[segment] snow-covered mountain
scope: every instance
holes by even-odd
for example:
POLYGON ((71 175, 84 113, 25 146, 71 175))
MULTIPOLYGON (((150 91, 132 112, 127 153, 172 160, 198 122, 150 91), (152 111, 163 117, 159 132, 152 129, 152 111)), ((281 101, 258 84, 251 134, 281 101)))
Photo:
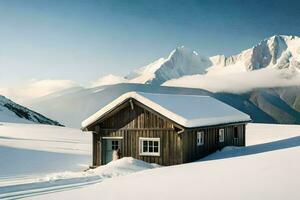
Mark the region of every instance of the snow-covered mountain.
POLYGON ((21 123, 34 123, 45 124, 61 126, 61 124, 56 121, 54 121, 40 114, 20 105, 10 100, 5 97, 0 95, 0 122, 21 123))
POLYGON ((261 42, 257 45, 238 54, 233 56, 226 57, 222 55, 206 58, 184 47, 180 47, 176 49, 166 58, 161 58, 154 62, 131 73, 125 77, 119 77, 110 75, 101 79, 97 80, 93 86, 101 85, 100 87, 82 88, 77 88, 51 95, 25 103, 31 108, 52 118, 57 119, 65 125, 73 127, 79 127, 82 120, 95 112, 102 106, 122 94, 129 91, 134 91, 164 93, 197 94, 211 95, 244 112, 250 115, 254 122, 275 123, 283 123, 300 124, 300 70, 299 66, 300 58, 300 38, 295 36, 273 36, 261 42), (168 86, 170 87, 161 87, 158 85, 168 86))
POLYGON ((188 49, 183 46, 181 46, 172 51, 167 58, 161 58, 150 64, 136 70, 125 77, 130 83, 143 83, 154 84, 159 85, 168 80, 181 77, 187 75, 189 75, 205 73, 205 71, 212 63, 208 58, 201 56, 196 52, 188 49))
MULTIPOLYGON (((300 68, 300 37, 294 36, 275 35, 260 42, 253 47, 245 50, 238 54, 226 57, 225 55, 218 55, 210 57, 205 57, 194 51, 182 46, 175 49, 165 58, 161 58, 147 65, 137 69, 123 77, 111 74, 100 78, 90 85, 93 87, 123 83, 133 83, 174 86, 195 87, 211 90, 209 91, 224 91, 223 87, 211 89, 212 84, 207 87, 200 82, 203 81, 208 82, 212 81, 203 79, 211 76, 222 76, 235 75, 239 73, 238 77, 248 78, 250 80, 242 80, 245 82, 253 80, 253 76, 256 77, 258 73, 255 74, 250 72, 259 71, 262 77, 269 76, 268 79, 276 79, 276 83, 272 85, 267 82, 257 82, 249 88, 279 87, 283 86, 300 85, 300 79, 291 83, 285 83, 285 80, 290 80, 299 74, 300 68)), ((236 91, 233 84, 224 90, 228 92, 236 91)), ((242 84, 236 84, 239 88, 242 84)), ((250 90, 246 86, 245 91, 250 90)), ((236 79, 235 76, 229 79, 236 79)), ((228 81, 222 79, 221 82, 228 81)))
MULTIPOLYGON (((275 35, 260 42, 254 47, 247 49, 236 55, 229 56, 219 55, 208 57, 202 56, 198 53, 185 47, 178 47, 170 53, 168 57, 159 59, 150 64, 135 70, 124 77, 109 75, 101 78, 94 83, 93 86, 97 86, 122 83, 136 83, 161 85, 167 81, 193 75, 223 75, 234 74, 242 72, 249 72, 262 69, 281 70, 283 74, 281 78, 286 78, 293 77, 300 69, 300 38, 296 36, 291 36, 275 35)), ((260 87, 264 87, 263 83, 260 87)), ((276 72, 274 76, 278 75, 276 72)))
MULTIPOLYGON (((267 68, 287 69, 287 68, 300 70, 300 38, 295 36, 290 36, 276 35, 271 37, 260 42, 260 43, 253 47, 243 51, 239 54, 227 57, 223 55, 218 55, 209 58, 213 63, 211 67, 212 69, 217 68, 217 69, 224 68, 233 68, 232 71, 249 71, 256 70, 269 67, 267 68)), ((211 69, 208 69, 209 72, 211 69)))

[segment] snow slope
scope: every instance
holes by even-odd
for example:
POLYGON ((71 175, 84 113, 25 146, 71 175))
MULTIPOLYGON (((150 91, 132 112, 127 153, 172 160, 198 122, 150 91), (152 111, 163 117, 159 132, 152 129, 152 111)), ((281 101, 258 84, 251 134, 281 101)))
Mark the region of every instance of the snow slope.
POLYGON ((35 112, 12 101, 3 96, 0 95, 0 122, 22 123, 34 123, 45 124, 56 125, 60 125, 59 123, 48 118, 40 114, 35 112))
POLYGON ((21 124, 5 123, 0 126, 0 199, 16 199, 44 191, 52 191, 81 186, 99 182, 105 179, 113 177, 127 175, 131 173, 147 169, 151 169, 159 166, 130 158, 125 158, 93 170, 84 171, 90 166, 92 160, 91 153, 92 146, 91 141, 91 134, 77 129, 73 129, 62 127, 45 125, 31 124, 21 124))
POLYGON ((56 126, 33 124, 25 124, 3 123, 0 126, 0 153, 1 157, 0 162, 0 183, 6 179, 16 178, 26 176, 34 176, 51 172, 70 170, 81 170, 87 168, 91 160, 91 136, 89 133, 83 134, 81 130, 56 126))
MULTIPOLYGON (((299 167, 300 161, 299 157, 300 149, 300 126, 292 125, 283 125, 249 124, 247 127, 247 147, 233 148, 228 147, 205 158, 201 161, 180 165, 146 170, 120 177, 112 178, 95 184, 55 191, 32 192, 20 197, 26 197, 30 199, 95 199, 100 196, 104 199, 194 199, 200 198, 207 199, 275 199, 300 199, 300 193, 298 187, 300 183, 300 176, 299 167)), ((114 170, 114 166, 113 162, 108 168, 112 167, 114 170)))

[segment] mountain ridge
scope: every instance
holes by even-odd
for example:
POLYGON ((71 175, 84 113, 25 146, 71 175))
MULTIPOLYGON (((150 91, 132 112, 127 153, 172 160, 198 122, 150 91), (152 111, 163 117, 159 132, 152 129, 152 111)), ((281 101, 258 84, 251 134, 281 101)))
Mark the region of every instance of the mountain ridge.
POLYGON ((0 95, 0 120, 1 122, 20 123, 33 123, 46 124, 50 125, 63 126, 58 122, 50 119, 36 112, 18 104, 9 99, 4 96, 0 95))
POLYGON ((108 76, 113 76, 113 81, 110 81, 106 76, 101 78, 109 80, 105 83, 102 81, 98 84, 94 84, 93 86, 109 85, 119 83, 136 83, 161 85, 168 81, 179 79, 183 77, 194 75, 220 75, 233 74, 243 72, 249 72, 259 70, 261 69, 282 70, 284 77, 287 72, 289 77, 290 76, 299 72, 300 70, 300 38, 297 36, 275 35, 261 41, 253 47, 244 50, 237 54, 229 56, 222 55, 218 55, 207 57, 201 55, 195 51, 182 46, 176 48, 165 58, 160 58, 149 64, 132 71, 125 77, 110 75, 108 76))

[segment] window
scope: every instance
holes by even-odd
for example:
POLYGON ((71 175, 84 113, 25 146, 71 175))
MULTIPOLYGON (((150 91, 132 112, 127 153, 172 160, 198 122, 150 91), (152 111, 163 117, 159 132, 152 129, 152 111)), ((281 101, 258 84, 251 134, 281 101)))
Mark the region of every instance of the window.
POLYGON ((112 140, 112 150, 117 150, 119 147, 119 141, 117 140, 112 140))
POLYGON ((219 142, 224 142, 224 129, 219 129, 219 142))
POLYGON ((197 132, 197 146, 203 145, 204 143, 204 133, 202 130, 201 132, 197 132))
POLYGON ((149 156, 160 156, 160 138, 139 138, 140 150, 140 155, 149 156))
POLYGON ((234 127, 234 139, 238 139, 238 127, 234 127))

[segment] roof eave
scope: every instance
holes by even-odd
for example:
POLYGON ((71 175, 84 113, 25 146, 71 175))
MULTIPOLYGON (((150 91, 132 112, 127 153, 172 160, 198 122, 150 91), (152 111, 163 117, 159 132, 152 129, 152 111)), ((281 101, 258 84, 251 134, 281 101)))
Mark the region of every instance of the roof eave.
POLYGON ((207 125, 199 126, 189 127, 185 127, 186 129, 190 129, 205 128, 209 128, 223 126, 228 126, 232 125, 245 124, 252 122, 252 118, 251 120, 245 120, 237 122, 220 123, 219 124, 207 125))

